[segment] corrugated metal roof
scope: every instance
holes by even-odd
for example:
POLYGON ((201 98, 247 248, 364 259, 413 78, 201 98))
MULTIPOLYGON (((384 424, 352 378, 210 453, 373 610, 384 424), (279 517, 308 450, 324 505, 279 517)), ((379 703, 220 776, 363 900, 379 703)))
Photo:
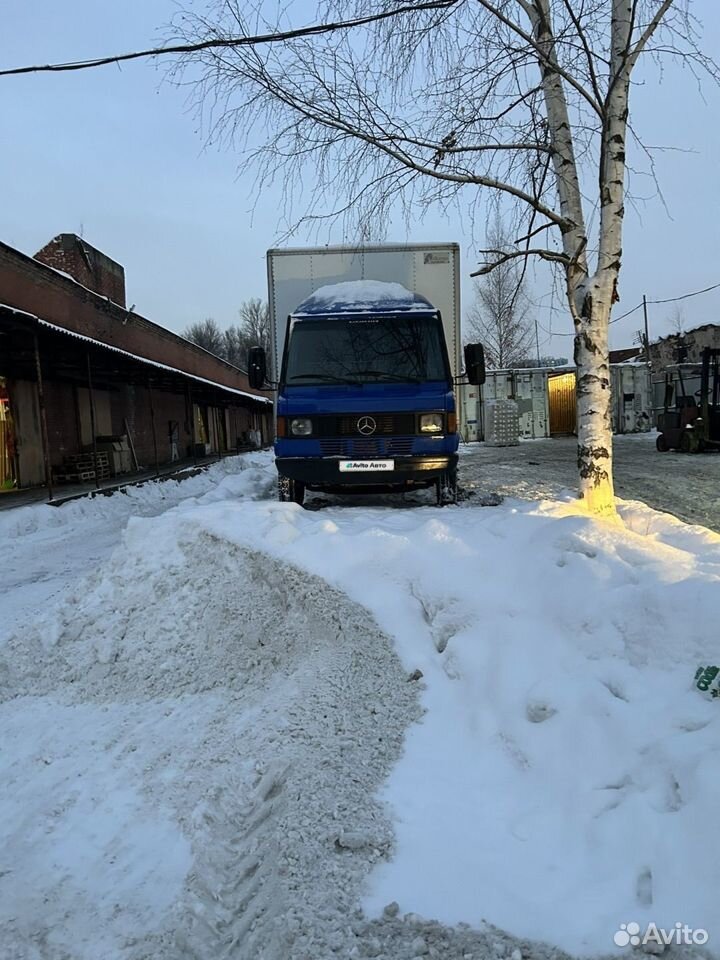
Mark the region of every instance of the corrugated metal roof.
POLYGON ((146 358, 49 322, 27 312, 6 304, 0 303, 1 308, 34 321, 41 327, 90 344, 96 347, 114 352, 137 362, 202 383, 231 394, 242 396, 263 404, 272 404, 272 400, 210 380, 177 368, 146 358))

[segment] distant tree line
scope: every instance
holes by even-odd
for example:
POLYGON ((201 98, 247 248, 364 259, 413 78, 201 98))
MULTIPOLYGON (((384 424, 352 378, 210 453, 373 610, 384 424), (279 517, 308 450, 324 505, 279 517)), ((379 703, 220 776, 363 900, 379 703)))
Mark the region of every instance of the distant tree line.
POLYGON ((253 346, 263 346, 268 352, 270 348, 269 310, 267 303, 254 298, 242 303, 239 309, 239 322, 224 329, 211 317, 188 326, 182 334, 185 338, 224 360, 243 369, 247 369, 247 357, 248 349, 253 346))

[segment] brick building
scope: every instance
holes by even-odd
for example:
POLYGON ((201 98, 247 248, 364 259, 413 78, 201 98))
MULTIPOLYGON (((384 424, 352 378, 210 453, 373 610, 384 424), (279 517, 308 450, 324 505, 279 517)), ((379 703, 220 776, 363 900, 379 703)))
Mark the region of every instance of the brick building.
MULTIPOLYGON (((652 370, 653 390, 653 404, 656 417, 664 409, 668 384, 673 386, 676 395, 694 397, 701 386, 700 364, 703 350, 707 347, 720 349, 720 324, 705 324, 683 332, 671 334, 649 345, 652 370)), ((667 397, 674 397, 671 390, 667 397)))
POLYGON ((680 333, 674 333, 650 344, 650 360, 654 372, 658 372, 677 363, 690 363, 695 364, 701 361, 702 352, 705 347, 720 348, 720 324, 705 324, 680 333))
POLYGON ((73 234, 60 234, 35 254, 34 259, 68 275, 89 289, 107 298, 122 307, 126 306, 125 279, 124 268, 81 238, 73 234))
POLYGON ((98 450, 123 449, 113 468, 129 468, 137 470, 202 456, 232 452, 250 440, 270 441, 272 404, 268 395, 250 388, 246 373, 127 308, 123 267, 73 234, 60 234, 32 258, 0 242, 0 489, 53 484, 86 455, 97 465, 106 462, 98 450))

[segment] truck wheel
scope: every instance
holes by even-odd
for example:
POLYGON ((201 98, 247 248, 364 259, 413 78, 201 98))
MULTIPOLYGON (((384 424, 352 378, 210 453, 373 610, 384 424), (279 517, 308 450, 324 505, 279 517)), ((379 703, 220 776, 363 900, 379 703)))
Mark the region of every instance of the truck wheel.
POLYGON ((293 502, 302 505, 304 500, 305 492, 305 484, 285 476, 279 475, 278 480, 278 498, 280 502, 293 502))
POLYGON ((699 450, 699 444, 693 432, 689 430, 684 430, 680 437, 679 447, 681 452, 686 453, 697 453, 699 450))
POLYGON ((443 506, 457 503, 458 490, 457 481, 457 470, 454 468, 441 475, 436 482, 436 502, 438 506, 443 506))
POLYGON ((662 433, 657 436, 656 441, 656 448, 659 453, 668 452, 669 448, 665 437, 662 433))

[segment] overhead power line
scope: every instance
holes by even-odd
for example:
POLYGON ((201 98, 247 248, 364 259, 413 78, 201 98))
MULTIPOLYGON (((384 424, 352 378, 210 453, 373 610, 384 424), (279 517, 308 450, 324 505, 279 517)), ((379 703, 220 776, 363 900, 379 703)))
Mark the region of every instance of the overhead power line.
MULTIPOLYGON (((675 297, 663 299, 649 300, 645 301, 648 305, 653 304, 665 304, 682 301, 711 291, 720 288, 720 283, 716 283, 712 285, 699 290, 688 293, 675 297)), ((620 321, 635 312, 643 306, 642 300, 635 307, 618 317, 614 318, 610 321, 612 323, 620 321)))
POLYGON ((662 304, 680 301, 702 294, 712 291, 712 290, 720 288, 720 283, 716 283, 709 287, 673 298, 658 300, 649 300, 648 303, 653 304, 662 304))
POLYGON ((641 302, 630 310, 620 316, 613 318, 608 322, 614 323, 619 321, 631 315, 643 306, 643 302, 641 302))
POLYGON ((89 60, 1 69, 0 77, 32 73, 76 71, 145 58, 149 58, 172 54, 192 53, 215 48, 231 48, 276 43, 307 36, 320 35, 367 25, 405 13, 416 14, 421 10, 450 8, 457 4, 459 0, 428 0, 420 3, 412 3, 396 7, 391 10, 348 20, 319 24, 273 33, 225 38, 216 38, 200 42, 165 46, 89 60))
MULTIPOLYGON (((686 293, 676 297, 651 300, 646 301, 646 305, 658 305, 672 303, 682 301, 700 295, 707 293, 720 288, 720 282, 711 285, 699 290, 686 293)), ((644 306, 642 301, 635 306, 618 317, 613 317, 609 322, 612 324, 620 321, 631 315, 644 306)), ((574 337, 575 333, 551 333, 550 336, 565 336, 574 337)))

